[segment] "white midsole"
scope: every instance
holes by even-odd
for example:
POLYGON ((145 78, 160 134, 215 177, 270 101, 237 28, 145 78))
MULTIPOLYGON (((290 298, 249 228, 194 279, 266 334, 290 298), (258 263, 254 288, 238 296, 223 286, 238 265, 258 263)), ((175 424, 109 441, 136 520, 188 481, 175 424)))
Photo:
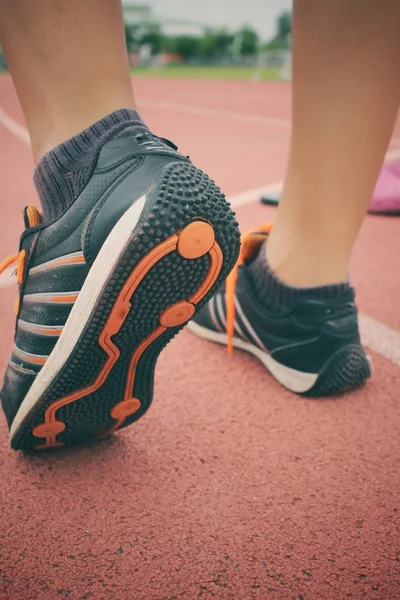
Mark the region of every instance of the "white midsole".
MULTIPOLYGON (((277 380, 285 387, 291 391, 297 393, 303 393, 308 391, 314 386, 319 374, 308 373, 295 370, 284 365, 278 362, 267 353, 253 344, 246 342, 239 338, 233 337, 233 343, 234 347, 252 354, 257 357, 277 380)), ((190 331, 198 336, 213 342, 223 345, 227 345, 228 338, 226 334, 216 332, 201 326, 192 321, 186 326, 190 331)))
POLYGON ((91 268, 65 325, 62 333, 49 357, 33 383, 22 403, 11 425, 10 434, 12 438, 25 417, 55 378, 65 364, 74 349, 101 294, 105 282, 113 271, 140 218, 146 199, 145 194, 131 206, 118 221, 102 246, 91 268))

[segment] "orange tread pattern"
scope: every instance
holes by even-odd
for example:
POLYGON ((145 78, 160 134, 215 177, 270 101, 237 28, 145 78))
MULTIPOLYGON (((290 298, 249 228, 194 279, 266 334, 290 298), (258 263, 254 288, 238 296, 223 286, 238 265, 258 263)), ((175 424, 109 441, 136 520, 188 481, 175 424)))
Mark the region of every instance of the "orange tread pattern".
POLYGON ((102 437, 116 431, 123 423, 126 418, 138 410, 141 406, 139 398, 132 398, 137 365, 145 350, 169 327, 174 327, 183 323, 194 314, 194 307, 208 292, 216 281, 222 267, 223 254, 213 235, 210 236, 211 225, 202 221, 194 221, 178 234, 174 234, 151 250, 134 268, 120 292, 99 338, 99 344, 108 356, 104 365, 94 382, 89 386, 79 390, 52 403, 45 411, 45 422, 34 428, 32 434, 36 437, 45 437, 45 442, 35 448, 42 449, 63 445, 56 440, 62 423, 56 419, 56 413, 62 407, 92 394, 102 386, 120 356, 120 352, 110 338, 119 331, 128 315, 131 307, 130 299, 140 283, 152 267, 162 258, 175 250, 188 254, 194 259, 209 252, 210 258, 210 266, 205 278, 197 291, 192 297, 169 308, 160 316, 160 324, 153 333, 141 342, 132 355, 127 376, 124 398, 111 410, 111 416, 116 419, 114 425, 102 437), (168 316, 163 327, 163 314, 168 316), (202 232, 206 233, 204 243, 202 241, 202 232), (186 314, 183 320, 182 311, 186 314), (187 308, 193 305, 193 310, 187 308))

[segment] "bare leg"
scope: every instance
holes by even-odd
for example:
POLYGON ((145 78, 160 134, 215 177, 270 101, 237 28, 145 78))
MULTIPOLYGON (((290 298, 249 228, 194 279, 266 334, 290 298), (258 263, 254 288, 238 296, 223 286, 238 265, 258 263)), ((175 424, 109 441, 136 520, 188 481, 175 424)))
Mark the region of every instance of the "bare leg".
POLYGON ((267 257, 272 270, 287 284, 300 287, 320 285, 344 281, 348 272, 351 251, 369 203, 395 120, 400 100, 399 58, 400 54, 400 3, 396 0, 337 0, 330 2, 315 0, 294 0, 293 65, 293 128, 290 158, 276 223, 267 246, 267 257))
POLYGON ((105 115, 122 108, 135 108, 130 78, 125 42, 120 0, 6 0, 0 0, 0 38, 20 100, 30 133, 34 157, 37 162, 48 150, 87 127, 105 115))

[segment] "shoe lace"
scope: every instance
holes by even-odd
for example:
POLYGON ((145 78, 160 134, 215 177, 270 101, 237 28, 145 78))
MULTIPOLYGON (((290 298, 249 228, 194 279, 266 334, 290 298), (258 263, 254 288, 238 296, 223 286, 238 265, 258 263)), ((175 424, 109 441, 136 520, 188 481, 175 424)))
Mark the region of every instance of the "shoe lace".
POLYGON ((233 351, 233 342, 235 326, 236 309, 235 304, 235 294, 239 268, 253 258, 267 237, 271 230, 273 224, 264 224, 253 229, 242 235, 241 240, 241 246, 238 259, 233 269, 226 280, 226 312, 227 324, 226 328, 227 338, 227 348, 230 355, 233 351))
POLYGON ((16 267, 17 280, 19 284, 22 284, 25 265, 26 252, 23 248, 19 253, 13 254, 6 258, 0 265, 0 275, 10 266, 13 264, 16 264, 17 268, 16 267))
MULTIPOLYGON (((13 274, 17 274, 17 281, 19 285, 22 285, 24 278, 26 259, 27 254, 25 249, 21 249, 18 253, 13 254, 8 257, 2 262, 0 264, 0 276, 11 264, 16 264, 16 269, 13 274)), ((25 223, 26 227, 35 227, 41 223, 41 215, 35 206, 31 205, 25 208, 25 223)), ((17 299, 15 310, 18 314, 19 299, 17 299)))

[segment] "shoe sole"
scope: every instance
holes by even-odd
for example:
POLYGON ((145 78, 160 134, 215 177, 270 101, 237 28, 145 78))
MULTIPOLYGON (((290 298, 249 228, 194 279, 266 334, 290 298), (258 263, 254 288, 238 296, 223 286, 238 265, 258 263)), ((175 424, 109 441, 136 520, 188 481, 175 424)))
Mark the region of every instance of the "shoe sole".
POLYGON ((10 428, 11 444, 13 449, 38 450, 78 444, 103 437, 138 420, 148 409, 152 399, 155 364, 159 354, 166 345, 208 300, 225 279, 236 262, 240 245, 238 228, 233 212, 218 187, 203 173, 188 163, 174 163, 164 169, 148 194, 135 202, 117 223, 103 245, 91 269, 56 345, 26 396, 10 428))
MULTIPOLYGON (((290 368, 275 360, 271 355, 250 343, 244 341, 239 338, 233 338, 233 344, 235 348, 249 353, 258 358, 276 380, 284 387, 290 391, 308 397, 323 397, 336 395, 348 390, 360 387, 371 374, 370 363, 362 348, 356 345, 347 345, 340 349, 329 359, 318 373, 307 373, 290 368)), ((199 337, 226 346, 228 337, 224 334, 215 332, 192 321, 188 325, 188 330, 199 337)))

